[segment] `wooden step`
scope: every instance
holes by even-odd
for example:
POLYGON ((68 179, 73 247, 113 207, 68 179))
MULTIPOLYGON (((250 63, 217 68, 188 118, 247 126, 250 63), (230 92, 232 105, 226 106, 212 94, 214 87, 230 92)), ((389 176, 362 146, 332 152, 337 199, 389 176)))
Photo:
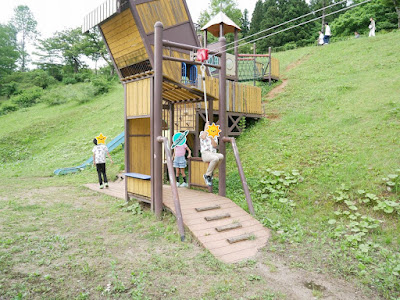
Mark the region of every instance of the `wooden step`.
POLYGON ((219 209, 222 207, 219 205, 215 205, 213 206, 209 206, 205 207, 195 208, 196 211, 199 212, 207 211, 212 210, 219 209))
POLYGON ((238 223, 234 223, 230 224, 214 228, 219 232, 226 231, 238 228, 241 228, 242 226, 242 224, 238 223))
POLYGON ((211 221, 218 220, 231 217, 232 216, 228 213, 224 213, 226 214, 211 216, 203 218, 207 221, 211 221))
POLYGON ((256 235, 247 233, 236 237, 228 238, 227 241, 231 244, 238 242, 240 242, 242 241, 255 239, 255 236, 256 235))

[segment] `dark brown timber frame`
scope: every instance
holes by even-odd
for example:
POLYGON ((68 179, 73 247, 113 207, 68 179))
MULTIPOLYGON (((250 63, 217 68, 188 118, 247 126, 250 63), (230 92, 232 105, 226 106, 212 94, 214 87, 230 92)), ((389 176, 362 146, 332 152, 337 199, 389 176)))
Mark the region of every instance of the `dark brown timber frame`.
MULTIPOLYGON (((175 178, 172 166, 171 154, 168 144, 168 139, 162 136, 163 85, 164 80, 162 63, 164 59, 176 61, 184 61, 186 60, 163 56, 163 47, 172 47, 185 50, 199 50, 199 47, 176 43, 163 40, 163 26, 161 22, 155 23, 154 40, 154 81, 151 107, 152 139, 152 202, 156 216, 161 217, 163 205, 162 150, 161 143, 164 143, 165 147, 168 169, 173 197, 176 209, 178 225, 180 228, 182 220, 181 212, 175 178)), ((219 151, 226 157, 226 143, 232 143, 236 160, 244 189, 250 212, 254 215, 254 209, 251 200, 249 191, 234 138, 227 137, 228 133, 228 122, 226 108, 226 55, 224 51, 223 53, 212 53, 220 56, 219 75, 219 122, 223 135, 220 139, 219 151)), ((219 166, 219 195, 226 196, 226 159, 224 159, 219 166)), ((219 40, 223 47, 227 46, 225 37, 220 37, 219 40)), ((172 103, 169 109, 172 110, 172 103)), ((173 124, 173 120, 169 120, 173 124)))

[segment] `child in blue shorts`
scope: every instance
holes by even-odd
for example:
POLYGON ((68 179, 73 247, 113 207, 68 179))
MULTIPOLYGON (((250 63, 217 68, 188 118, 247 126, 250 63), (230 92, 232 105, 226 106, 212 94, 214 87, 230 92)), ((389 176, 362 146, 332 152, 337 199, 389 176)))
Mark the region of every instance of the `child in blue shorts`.
POLYGON ((191 156, 191 151, 189 147, 185 144, 181 145, 182 146, 177 146, 174 148, 173 161, 173 167, 176 168, 176 176, 177 186, 180 187, 187 187, 188 185, 186 179, 185 168, 187 167, 187 163, 185 158, 186 150, 188 151, 188 158, 192 157, 191 156), (181 185, 179 182, 179 176, 181 172, 181 174, 183 179, 183 183, 181 185))

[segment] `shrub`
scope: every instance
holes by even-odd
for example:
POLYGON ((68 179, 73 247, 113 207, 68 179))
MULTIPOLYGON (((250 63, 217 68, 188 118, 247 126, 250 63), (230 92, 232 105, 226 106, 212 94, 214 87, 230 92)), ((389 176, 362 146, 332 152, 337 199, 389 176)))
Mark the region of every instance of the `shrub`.
POLYGON ((20 107, 29 107, 33 105, 37 102, 37 99, 41 97, 43 89, 38 87, 34 87, 25 90, 19 95, 13 97, 12 99, 13 103, 17 104, 20 107))
POLYGON ((31 77, 32 75, 31 81, 33 85, 46 89, 49 85, 57 83, 56 82, 56 80, 46 72, 43 70, 33 70, 31 77))
POLYGON ((50 90, 41 97, 41 102, 43 102, 49 105, 50 106, 63 104, 67 102, 68 100, 65 93, 64 94, 64 89, 55 88, 51 90, 50 90))
POLYGON ((77 79, 76 81, 75 77, 73 77, 67 76, 69 77, 64 77, 62 80, 63 83, 67 85, 69 84, 73 84, 77 83, 77 79))
POLYGON ((106 93, 110 90, 111 86, 111 82, 104 77, 96 77, 92 78, 92 83, 95 89, 94 91, 94 95, 97 95, 106 93))
POLYGON ((9 98, 13 95, 19 94, 18 93, 18 86, 17 82, 13 81, 7 83, 2 86, 2 94, 6 96, 9 98))
POLYGON ((4 115, 14 111, 18 110, 18 107, 16 105, 12 104, 5 104, 0 107, 0 115, 4 115))

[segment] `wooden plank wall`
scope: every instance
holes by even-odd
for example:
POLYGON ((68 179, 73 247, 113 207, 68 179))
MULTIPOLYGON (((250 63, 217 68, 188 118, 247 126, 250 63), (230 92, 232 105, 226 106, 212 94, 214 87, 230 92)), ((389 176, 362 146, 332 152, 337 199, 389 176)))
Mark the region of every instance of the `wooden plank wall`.
POLYGON ((126 84, 127 109, 127 117, 140 116, 149 116, 150 114, 151 90, 150 92, 151 82, 151 78, 141 80, 132 82, 126 84))
POLYGON ((147 35, 148 34, 154 32, 154 25, 157 21, 161 21, 163 24, 165 29, 183 23, 188 22, 189 19, 187 14, 182 0, 157 0, 137 5, 137 10, 145 31, 147 35))
MULTIPOLYGON (((262 114, 261 95, 261 88, 253 86, 235 82, 231 81, 227 81, 226 91, 227 99, 227 111, 232 112, 241 112, 251 114, 262 114)), ((212 95, 214 97, 219 98, 219 80, 216 78, 206 77, 206 87, 207 93, 212 95)), ((213 106, 214 110, 219 110, 219 104, 218 100, 213 102, 213 106)), ((204 104, 202 101, 201 106, 204 110, 204 104)))
MULTIPOLYGON (((130 172, 134 173, 138 173, 146 175, 151 175, 151 148, 150 125, 150 118, 139 118, 137 119, 132 119, 128 120, 129 131, 129 150, 130 172)), ((148 197, 151 195, 151 188, 150 181, 132 178, 129 178, 128 183, 128 192, 148 197)))
POLYGON ((190 162, 191 164, 190 169, 191 175, 190 173, 191 178, 191 180, 190 178, 192 184, 202 185, 206 185, 205 184, 203 176, 206 172, 209 164, 202 161, 198 161, 192 160, 190 162))
POLYGON ((277 58, 273 57, 271 57, 271 76, 275 79, 279 79, 280 73, 280 69, 279 60, 277 58))
POLYGON ((119 69, 148 59, 148 56, 143 42, 138 29, 129 8, 123 12, 115 16, 108 21, 101 25, 101 28, 112 55, 119 69))

